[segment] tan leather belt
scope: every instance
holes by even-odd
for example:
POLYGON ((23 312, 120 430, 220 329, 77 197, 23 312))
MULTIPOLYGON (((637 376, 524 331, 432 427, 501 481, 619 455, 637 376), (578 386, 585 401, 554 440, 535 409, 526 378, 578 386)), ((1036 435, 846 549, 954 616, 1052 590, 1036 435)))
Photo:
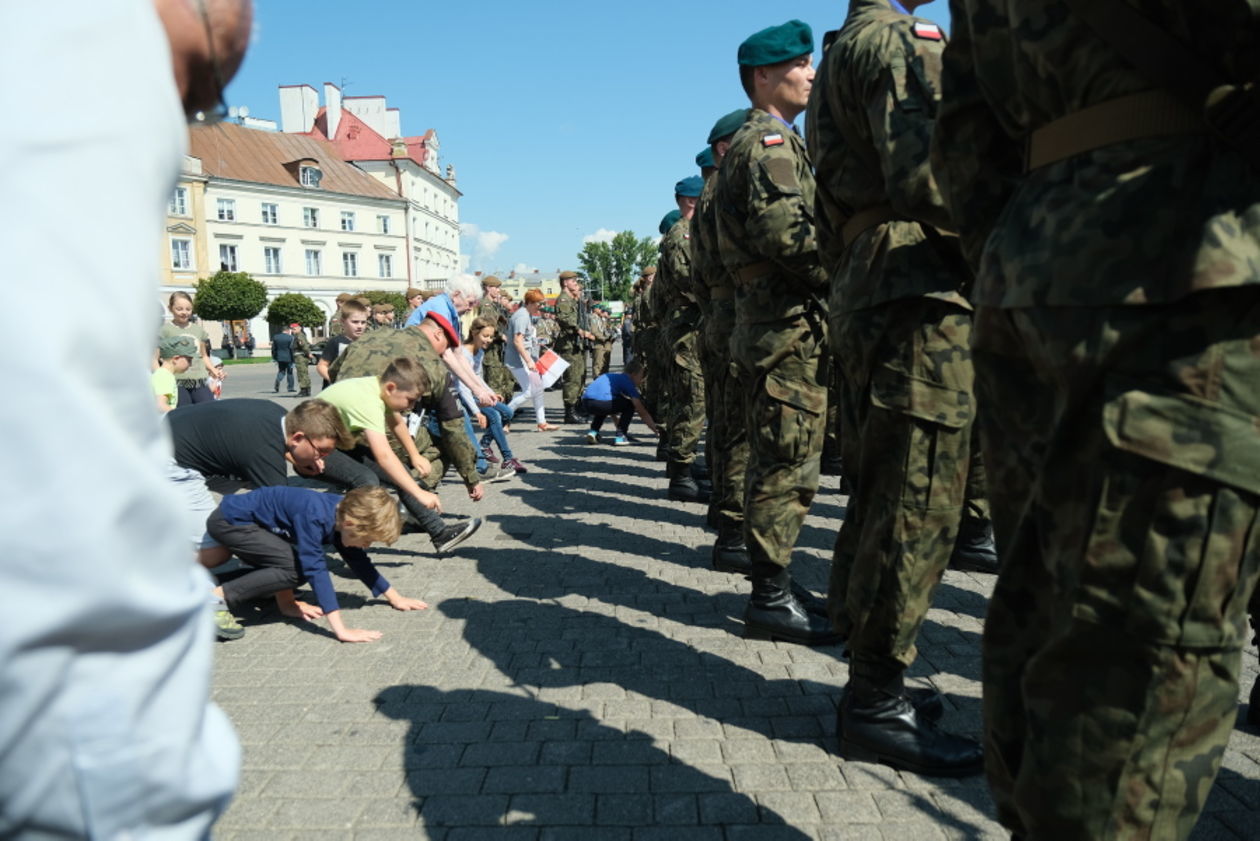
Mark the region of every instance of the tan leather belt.
POLYGON ((1106 101, 1066 115, 1032 132, 1028 138, 1025 171, 1031 171, 1114 143, 1178 134, 1203 133, 1208 130, 1203 117, 1170 93, 1163 90, 1152 90, 1106 101))
POLYGON ((757 263, 743 267, 736 271, 736 275, 741 281, 746 283, 761 275, 769 273, 774 270, 774 264, 769 261, 762 261, 757 263))
POLYGON ((709 287, 709 296, 711 301, 729 300, 734 298, 734 291, 729 287, 719 286, 719 287, 709 287))
POLYGON ((867 208, 856 213, 843 226, 841 232, 843 243, 846 248, 866 230, 880 224, 904 218, 898 215, 890 205, 882 204, 867 208))

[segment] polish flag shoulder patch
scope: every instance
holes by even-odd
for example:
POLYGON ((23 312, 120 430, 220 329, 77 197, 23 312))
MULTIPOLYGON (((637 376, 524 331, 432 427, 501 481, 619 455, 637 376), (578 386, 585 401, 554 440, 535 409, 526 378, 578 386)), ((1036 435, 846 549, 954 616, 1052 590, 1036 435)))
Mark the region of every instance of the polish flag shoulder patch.
POLYGON ((763 147, 769 147, 781 145, 784 143, 784 137, 780 134, 776 133, 763 136, 763 147))
POLYGON ((913 28, 913 33, 915 37, 928 40, 942 41, 944 37, 940 27, 933 23, 922 21, 915 21, 913 28))

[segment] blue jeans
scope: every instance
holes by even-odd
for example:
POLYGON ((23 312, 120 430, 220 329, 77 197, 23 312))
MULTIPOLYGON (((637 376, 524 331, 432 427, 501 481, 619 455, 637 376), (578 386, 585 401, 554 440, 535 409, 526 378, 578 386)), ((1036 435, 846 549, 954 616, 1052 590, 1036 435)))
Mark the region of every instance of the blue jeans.
MULTIPOLYGON (((512 421, 515 412, 505 403, 497 403, 489 407, 483 407, 482 411, 488 420, 488 427, 481 437, 480 448, 488 447, 492 440, 497 444, 503 459, 512 459, 513 455, 504 430, 504 426, 512 421)), ((469 427, 473 428, 470 422, 469 427)))

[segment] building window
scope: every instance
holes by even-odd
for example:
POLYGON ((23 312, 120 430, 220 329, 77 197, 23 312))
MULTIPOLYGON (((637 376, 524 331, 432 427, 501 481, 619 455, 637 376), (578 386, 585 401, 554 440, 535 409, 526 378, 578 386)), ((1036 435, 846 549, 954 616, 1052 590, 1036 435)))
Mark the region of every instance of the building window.
POLYGON ((261 203, 261 211, 262 223, 272 225, 278 224, 278 206, 274 203, 261 203))
POLYGON ((378 223, 378 229, 381 234, 390 234, 390 217, 386 215, 377 215, 378 223))
POLYGON ((277 274, 281 273, 281 248, 268 246, 264 248, 265 273, 270 274, 277 274))
POLYGON ((321 251, 317 249, 307 249, 305 253, 306 267, 306 271, 307 275, 317 276, 322 274, 321 255, 321 251))
POLYGON ((171 215, 184 216, 188 216, 187 205, 188 190, 184 187, 176 187, 168 205, 168 213, 171 215))
POLYGON ((387 254, 378 254, 379 276, 382 278, 388 278, 392 277, 392 256, 387 254))
POLYGON ((217 199, 217 217, 219 221, 235 221, 235 200, 231 199, 221 199, 217 199))
POLYGON ((341 230, 351 232, 355 230, 355 213, 350 211, 342 211, 340 215, 340 222, 341 230))
POLYGON ((357 258, 357 253, 353 252, 343 252, 343 272, 346 277, 354 277, 358 275, 357 258))
POLYGON ((185 239, 171 239, 172 261, 172 268, 178 270, 191 270, 193 267, 191 245, 191 240, 185 239))
POLYGON ((219 246, 219 257, 220 269, 224 271, 234 272, 238 271, 237 250, 237 246, 224 244, 219 246))
POLYGON ((303 207, 303 218, 304 226, 308 228, 319 228, 319 212, 317 208, 311 207, 303 207))
POLYGON ((300 181, 303 186, 318 188, 322 179, 322 171, 316 167, 310 166, 302 166, 300 169, 300 181))

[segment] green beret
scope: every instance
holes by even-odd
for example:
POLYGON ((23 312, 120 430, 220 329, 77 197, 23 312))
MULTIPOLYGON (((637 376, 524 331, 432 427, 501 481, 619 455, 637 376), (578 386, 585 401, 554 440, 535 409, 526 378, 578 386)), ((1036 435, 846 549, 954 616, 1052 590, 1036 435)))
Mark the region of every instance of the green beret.
POLYGON ((667 234, 672 227, 683 217, 679 210, 675 209, 666 214, 662 219, 659 226, 659 231, 661 235, 667 234))
POLYGON ((742 66, 757 67, 772 65, 787 61, 808 54, 813 54, 814 44, 810 25, 795 19, 784 24, 764 29, 751 36, 740 45, 738 51, 738 64, 742 66))
POLYGON ((716 164, 711 147, 706 146, 701 152, 697 154, 695 159, 697 166, 702 169, 709 168, 714 168, 716 164))
POLYGON ((501 287, 502 283, 500 279, 493 275, 489 275, 481 280, 482 285, 484 288, 497 287, 501 287))
POLYGON ((703 190, 704 182, 702 177, 693 175, 683 179, 676 183, 675 188, 675 195, 682 197, 698 198, 703 190))
POLYGON ((740 108, 722 117, 715 123, 708 136, 708 143, 712 144, 721 139, 733 135, 746 120, 749 108, 740 108))

